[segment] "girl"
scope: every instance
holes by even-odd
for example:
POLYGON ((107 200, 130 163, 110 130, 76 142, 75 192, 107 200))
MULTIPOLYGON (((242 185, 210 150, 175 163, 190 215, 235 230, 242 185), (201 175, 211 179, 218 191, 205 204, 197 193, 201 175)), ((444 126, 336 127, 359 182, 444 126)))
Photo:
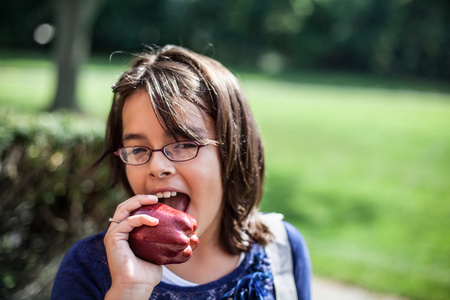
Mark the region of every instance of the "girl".
POLYGON ((130 198, 117 207, 107 231, 79 241, 66 255, 55 278, 52 294, 52 299, 278 299, 309 299, 311 270, 308 251, 301 235, 293 226, 281 220, 279 214, 259 214, 258 208, 262 195, 265 169, 262 142, 253 116, 237 80, 224 66, 212 59, 177 46, 166 46, 158 50, 137 56, 130 70, 124 73, 113 87, 114 97, 107 125, 104 149, 98 163, 109 158, 112 181, 123 186, 130 198), (197 235, 201 242, 187 262, 161 266, 144 261, 135 256, 128 244, 129 233, 138 226, 156 226, 159 220, 145 215, 130 216, 131 212, 144 205, 150 205, 161 202, 192 215, 198 222, 197 235))

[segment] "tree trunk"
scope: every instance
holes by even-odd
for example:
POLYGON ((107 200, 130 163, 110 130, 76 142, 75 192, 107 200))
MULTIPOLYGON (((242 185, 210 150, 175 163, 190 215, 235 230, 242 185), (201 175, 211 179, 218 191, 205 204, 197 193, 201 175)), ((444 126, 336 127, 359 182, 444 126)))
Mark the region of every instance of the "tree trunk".
POLYGON ((57 83, 57 90, 50 110, 64 109, 73 110, 79 110, 77 95, 77 85, 80 68, 87 59, 89 55, 91 43, 92 29, 96 18, 105 1, 103 0, 55 0, 56 8, 56 37, 55 46, 56 62, 58 70, 57 83))

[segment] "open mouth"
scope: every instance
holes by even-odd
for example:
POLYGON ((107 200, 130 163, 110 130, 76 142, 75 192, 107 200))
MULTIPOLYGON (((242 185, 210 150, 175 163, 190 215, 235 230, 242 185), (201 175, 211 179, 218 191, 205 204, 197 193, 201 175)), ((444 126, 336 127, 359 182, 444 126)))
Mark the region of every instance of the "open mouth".
POLYGON ((186 212, 190 201, 190 199, 188 195, 183 193, 173 192, 168 191, 164 192, 159 192, 155 194, 158 198, 160 203, 163 203, 173 208, 181 211, 186 212))

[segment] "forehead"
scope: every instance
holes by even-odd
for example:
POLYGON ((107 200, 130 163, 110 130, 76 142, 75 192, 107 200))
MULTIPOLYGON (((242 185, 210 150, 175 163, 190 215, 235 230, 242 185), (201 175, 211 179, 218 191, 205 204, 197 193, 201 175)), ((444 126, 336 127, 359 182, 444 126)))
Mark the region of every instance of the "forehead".
POLYGON ((142 131, 146 129, 154 131, 159 127, 165 134, 174 138, 193 139, 195 140, 205 138, 211 139, 215 137, 215 123, 213 119, 203 111, 195 104, 187 100, 177 99, 170 102, 170 106, 165 99, 165 105, 161 105, 160 101, 152 101, 149 95, 145 90, 141 90, 134 93, 125 99, 122 111, 122 117, 123 135, 131 131, 135 132, 142 131))

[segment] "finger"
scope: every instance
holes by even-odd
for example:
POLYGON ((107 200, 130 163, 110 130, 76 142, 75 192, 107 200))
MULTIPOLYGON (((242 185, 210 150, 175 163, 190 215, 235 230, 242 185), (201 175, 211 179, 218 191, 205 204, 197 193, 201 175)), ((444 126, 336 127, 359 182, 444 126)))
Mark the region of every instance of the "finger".
POLYGON ((144 205, 150 205, 155 204, 158 202, 158 198, 154 195, 137 195, 120 204, 118 206, 114 214, 113 218, 116 220, 121 221, 129 217, 130 213, 135 210, 144 205))
POLYGON ((158 225, 159 221, 157 218, 144 214, 138 214, 140 215, 135 215, 127 218, 126 220, 133 228, 136 227, 145 226, 143 225, 150 226, 154 226, 158 225))
POLYGON ((158 225, 159 221, 158 219, 144 214, 141 214, 137 215, 131 216, 122 221, 111 228, 115 232, 120 231, 121 233, 125 233, 127 234, 133 230, 134 228, 142 226, 154 226, 158 225))
POLYGON ((118 205, 118 208, 128 207, 129 206, 136 202, 140 203, 142 205, 150 204, 154 204, 158 202, 158 197, 157 199, 156 195, 145 195, 139 194, 141 195, 136 195, 123 202, 118 205))

